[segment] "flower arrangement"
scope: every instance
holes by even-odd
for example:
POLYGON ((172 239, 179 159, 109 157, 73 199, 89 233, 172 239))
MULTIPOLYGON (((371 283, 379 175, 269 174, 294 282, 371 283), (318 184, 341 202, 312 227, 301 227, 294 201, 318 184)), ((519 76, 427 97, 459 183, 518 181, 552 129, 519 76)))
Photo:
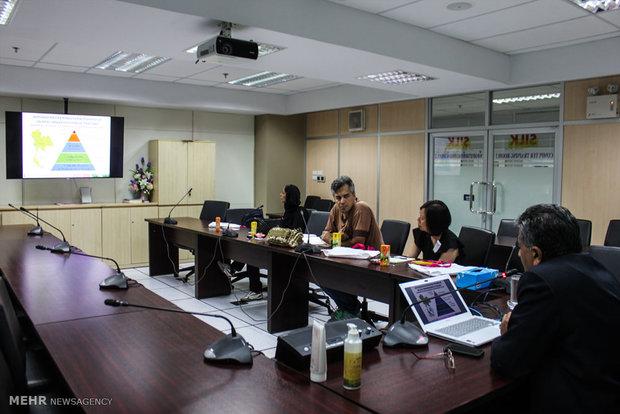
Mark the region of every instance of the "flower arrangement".
POLYGON ((145 164, 145 160, 143 156, 141 159, 141 166, 138 164, 135 165, 135 169, 129 170, 132 174, 132 178, 130 181, 130 188, 133 193, 137 196, 138 195, 145 196, 146 199, 148 199, 154 187, 153 182, 154 180, 150 161, 145 164))

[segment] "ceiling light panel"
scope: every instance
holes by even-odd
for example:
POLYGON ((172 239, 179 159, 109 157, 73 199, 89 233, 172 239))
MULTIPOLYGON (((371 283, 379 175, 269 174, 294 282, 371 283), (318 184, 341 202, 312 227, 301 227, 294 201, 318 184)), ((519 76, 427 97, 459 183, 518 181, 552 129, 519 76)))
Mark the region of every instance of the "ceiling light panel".
POLYGON ((6 25, 9 21, 15 10, 18 0, 0 0, 0 25, 6 25))
POLYGON ((568 0, 578 5, 578 6, 582 8, 593 13, 615 10, 620 8, 620 0, 568 0))
POLYGON ((103 61, 96 65, 96 68, 106 70, 113 70, 122 72, 137 73, 141 73, 159 65, 171 59, 170 58, 151 56, 143 54, 118 51, 103 61))
POLYGON ((505 98, 493 99, 493 103, 499 104, 530 101, 550 99, 557 99, 560 97, 560 93, 551 93, 549 94, 532 95, 524 96, 520 96, 505 98))
POLYGON ((357 79, 385 83, 383 84, 397 85, 423 81, 433 80, 434 78, 425 75, 417 74, 400 70, 395 70, 393 71, 385 72, 373 74, 365 75, 357 77, 357 79))
POLYGON ((241 85, 251 87, 264 87, 297 79, 302 78, 297 75, 284 74, 280 74, 275 72, 261 72, 256 74, 248 76, 242 78, 227 82, 228 84, 237 85, 241 85))

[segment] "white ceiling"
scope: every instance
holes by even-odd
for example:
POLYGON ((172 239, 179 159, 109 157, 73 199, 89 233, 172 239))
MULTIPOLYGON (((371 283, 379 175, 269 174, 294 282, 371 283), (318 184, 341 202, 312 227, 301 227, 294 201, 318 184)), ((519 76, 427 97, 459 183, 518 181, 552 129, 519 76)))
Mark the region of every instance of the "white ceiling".
POLYGON ((60 98, 164 107, 200 109, 227 112, 288 114, 370 103, 498 89, 615 74, 620 73, 620 11, 592 14, 565 0, 466 0, 472 7, 456 11, 449 8, 455 0, 43 0, 21 0, 12 21, 0 29, 0 94, 60 98), (232 37, 278 45, 287 49, 256 60, 238 59, 237 64, 195 63, 196 58, 184 51, 217 35, 220 21, 234 22, 232 37), (97 64, 119 50, 169 57, 170 61, 138 75, 95 69, 97 64), (391 86, 355 79, 361 75, 395 69, 405 70, 432 76, 436 80, 399 86, 391 86), (300 75, 301 79, 265 88, 251 88, 229 85, 227 81, 265 70, 300 75))

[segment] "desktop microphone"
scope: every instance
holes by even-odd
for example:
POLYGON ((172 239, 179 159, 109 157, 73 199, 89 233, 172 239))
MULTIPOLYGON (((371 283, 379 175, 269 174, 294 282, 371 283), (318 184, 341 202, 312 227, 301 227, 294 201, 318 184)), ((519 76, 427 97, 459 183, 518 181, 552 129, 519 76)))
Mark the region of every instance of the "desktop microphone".
POLYGON ((135 307, 170 312, 197 315, 220 318, 227 321, 231 328, 231 333, 218 340, 205 350, 203 355, 204 361, 208 363, 229 364, 252 365, 253 361, 251 353, 251 348, 241 335, 237 334, 233 324, 229 319, 221 315, 211 314, 181 310, 129 303, 114 299, 105 299, 105 305, 116 307, 120 306, 135 307))
POLYGON ((38 209, 37 211, 37 215, 35 216, 31 213, 29 214, 24 211, 21 210, 13 205, 13 204, 9 203, 8 205, 12 208, 25 214, 30 217, 35 219, 37 224, 35 228, 29 230, 27 234, 30 236, 38 235, 39 236, 43 234, 43 230, 39 224, 38 209))
POLYGON ((475 283, 439 294, 412 303, 403 310, 400 321, 393 324, 388 328, 384 338, 384 346, 391 347, 411 347, 424 346, 428 344, 428 338, 422 329, 411 322, 405 320, 406 312, 415 305, 452 293, 456 291, 461 291, 473 286, 488 282, 496 279, 508 277, 518 272, 515 268, 504 272, 502 272, 495 276, 486 280, 474 282, 475 283))
POLYGON ((172 212, 181 202, 187 195, 191 195, 192 188, 190 188, 182 197, 173 207, 170 211, 168 216, 164 219, 164 223, 167 224, 171 224, 176 225, 178 220, 174 220, 176 219, 170 217, 172 212))
MULTIPOLYGON (((48 222, 41 218, 37 218, 41 221, 60 232, 60 233, 63 238, 63 242, 59 243, 54 246, 52 251, 56 253, 70 253, 71 248, 65 237, 64 233, 57 227, 48 222)), ((28 214, 32 217, 37 217, 28 210, 22 206, 18 209, 28 214)))
MULTIPOLYGON (((88 254, 83 252, 79 252, 74 250, 70 250, 69 253, 81 256, 87 257, 91 257, 111 261, 115 264, 116 268, 116 273, 104 279, 99 285, 101 289, 108 289, 112 288, 121 289, 128 289, 128 279, 120 269, 119 264, 112 258, 88 254)), ((36 245, 35 248, 41 250, 48 250, 54 253, 62 253, 52 248, 41 245, 36 245)))
MULTIPOLYGON (((308 241, 307 243, 303 243, 293 249, 297 252, 302 253, 321 253, 321 251, 317 246, 313 246, 310 242, 310 235, 308 232, 308 241)), ((299 211, 305 226, 305 231, 308 231, 308 227, 307 223, 305 219, 304 211, 305 210, 301 209, 299 211)))

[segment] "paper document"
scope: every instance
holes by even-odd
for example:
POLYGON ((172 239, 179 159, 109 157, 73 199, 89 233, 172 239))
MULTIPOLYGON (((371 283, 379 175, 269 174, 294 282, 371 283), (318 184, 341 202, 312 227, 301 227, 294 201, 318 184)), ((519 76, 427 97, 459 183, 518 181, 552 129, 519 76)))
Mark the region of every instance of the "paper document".
POLYGON ((461 272, 472 269, 477 268, 477 266, 464 266, 453 263, 448 267, 434 267, 419 265, 413 263, 409 263, 410 268, 426 275, 432 276, 455 275, 461 272))
POLYGON ((371 250, 367 250, 355 249, 348 247, 333 247, 335 248, 322 250, 326 257, 346 258, 355 259, 369 259, 377 256, 381 253, 379 251, 371 250))
MULTIPOLYGON (((235 224, 231 223, 221 222, 220 225, 221 229, 228 229, 235 230, 239 230, 241 226, 239 224, 235 224)), ((207 226, 211 229, 215 229, 216 227, 216 222, 212 222, 207 226)))
POLYGON ((314 234, 304 234, 303 237, 303 241, 304 243, 308 243, 312 245, 325 247, 329 245, 318 236, 314 234))

